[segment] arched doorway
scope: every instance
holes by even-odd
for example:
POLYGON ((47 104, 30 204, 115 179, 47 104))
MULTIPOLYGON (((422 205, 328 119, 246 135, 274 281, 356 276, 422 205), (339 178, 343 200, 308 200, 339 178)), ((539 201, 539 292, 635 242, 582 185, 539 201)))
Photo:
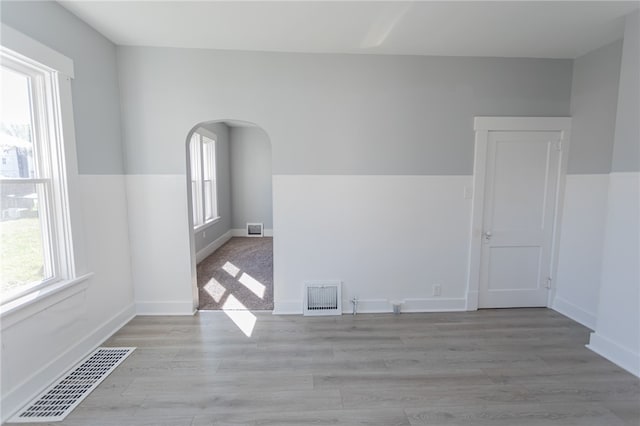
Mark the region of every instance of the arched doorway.
POLYGON ((191 270, 194 305, 201 310, 273 310, 273 233, 271 171, 271 143, 267 134, 262 128, 253 123, 237 120, 214 120, 196 124, 187 135, 186 149, 188 209, 189 213, 189 236, 191 252, 191 270))

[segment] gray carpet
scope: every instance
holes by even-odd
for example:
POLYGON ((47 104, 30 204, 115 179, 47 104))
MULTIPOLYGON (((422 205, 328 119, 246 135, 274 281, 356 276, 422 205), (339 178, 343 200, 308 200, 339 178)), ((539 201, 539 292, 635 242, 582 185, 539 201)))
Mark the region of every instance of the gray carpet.
POLYGON ((234 237, 198 265, 197 270, 199 297, 199 309, 204 310, 234 309, 273 310, 273 239, 269 237, 257 238, 250 238, 234 237))

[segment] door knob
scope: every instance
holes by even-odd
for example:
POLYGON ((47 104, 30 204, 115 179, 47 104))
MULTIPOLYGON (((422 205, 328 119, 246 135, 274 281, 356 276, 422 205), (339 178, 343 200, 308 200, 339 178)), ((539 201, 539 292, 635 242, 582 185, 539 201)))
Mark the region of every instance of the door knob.
POLYGON ((492 235, 493 234, 489 231, 485 231, 483 234, 483 236, 485 240, 485 241, 489 241, 491 239, 492 235))

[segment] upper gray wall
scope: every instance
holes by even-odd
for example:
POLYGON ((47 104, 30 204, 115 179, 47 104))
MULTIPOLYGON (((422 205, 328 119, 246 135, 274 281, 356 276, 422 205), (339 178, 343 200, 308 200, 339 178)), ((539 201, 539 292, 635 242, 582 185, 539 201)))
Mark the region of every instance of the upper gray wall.
POLYGON ((570 111, 572 60, 310 54, 288 54, 160 48, 118 47, 125 142, 127 156, 126 173, 179 174, 186 172, 182 140, 195 123, 215 119, 239 119, 255 123, 267 131, 272 144, 273 174, 419 174, 468 175, 472 173, 473 147, 473 117, 477 115, 544 116, 568 116, 570 111))
POLYGON ((239 229, 244 229, 247 223, 263 223, 265 229, 272 229, 272 181, 271 158, 271 147, 268 137, 262 129, 255 127, 230 127, 231 188, 232 212, 232 228, 239 229))
POLYGON ((72 81, 72 91, 79 174, 123 174, 124 168, 120 113, 120 106, 115 45, 57 3, 52 1, 0 1, 0 18, 2 22, 65 55, 74 61, 75 77, 72 81))
POLYGON ((635 172, 640 171, 640 37, 640 11, 626 17, 620 78, 615 134, 615 140, 612 164, 612 172, 635 172))
POLYGON ((218 209, 220 220, 207 228, 194 233, 195 248, 196 252, 202 249, 231 229, 232 218, 231 207, 231 187, 229 135, 229 127, 224 123, 212 123, 201 126, 206 130, 216 135, 216 154, 218 209))
POLYGON ((575 174, 605 174, 610 173, 613 148, 621 57, 622 53, 622 41, 617 41, 578 58, 574 61, 571 100, 572 132, 568 166, 568 173, 575 174))

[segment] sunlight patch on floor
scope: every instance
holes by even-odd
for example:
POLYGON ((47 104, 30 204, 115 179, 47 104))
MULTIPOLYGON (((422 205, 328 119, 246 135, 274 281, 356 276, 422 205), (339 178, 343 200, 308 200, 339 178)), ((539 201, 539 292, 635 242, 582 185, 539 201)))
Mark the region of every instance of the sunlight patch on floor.
POLYGON ((207 284, 202 288, 216 301, 214 302, 219 303, 222 297, 226 293, 226 288, 219 283, 215 278, 211 278, 207 284))
POLYGON ((249 311, 237 298, 232 295, 229 295, 222 308, 225 313, 247 337, 251 337, 257 318, 254 314, 249 311))
POLYGON ((240 271, 240 269, 229 261, 227 261, 222 267, 222 269, 228 273, 230 275, 235 278, 238 274, 240 271))
POLYGON ((266 288, 267 287, 246 273, 243 273, 241 277, 237 280, 242 284, 260 298, 263 299, 266 288))

